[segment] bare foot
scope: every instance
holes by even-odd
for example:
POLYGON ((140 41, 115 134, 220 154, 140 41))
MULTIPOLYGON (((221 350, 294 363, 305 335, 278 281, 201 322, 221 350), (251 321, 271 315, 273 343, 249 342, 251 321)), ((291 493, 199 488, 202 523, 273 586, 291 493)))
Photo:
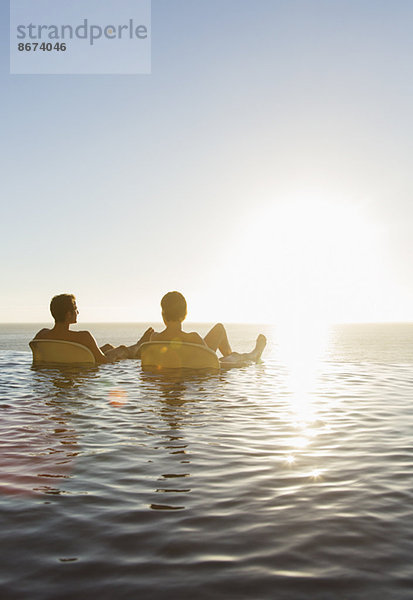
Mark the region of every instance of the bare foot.
POLYGON ((253 360, 258 361, 260 358, 266 345, 267 341, 266 337, 262 334, 259 334, 256 341, 256 345, 254 349, 251 354, 253 359, 253 360))
POLYGON ((247 365, 251 363, 251 361, 258 362, 266 345, 267 341, 264 335, 260 334, 257 338, 255 348, 251 352, 247 353, 241 353, 233 352, 229 355, 220 358, 220 364, 227 367, 236 366, 243 366, 247 365))

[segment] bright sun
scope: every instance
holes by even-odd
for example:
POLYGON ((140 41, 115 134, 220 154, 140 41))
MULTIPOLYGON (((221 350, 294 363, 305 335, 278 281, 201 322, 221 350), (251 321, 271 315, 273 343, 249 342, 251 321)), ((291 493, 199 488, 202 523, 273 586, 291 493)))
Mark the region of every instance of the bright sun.
POLYGON ((278 204, 271 204, 246 224, 240 245, 240 230, 232 252, 238 258, 229 278, 227 274, 224 284, 240 298, 240 310, 243 302, 243 296, 248 297, 257 314, 256 321, 278 323, 290 329, 303 327, 316 330, 330 322, 357 319, 357 315, 369 307, 369 299, 380 275, 379 245, 375 228, 353 203, 304 194, 278 204), (245 293, 245 282, 248 282, 248 294, 245 293), (242 289, 241 281, 244 286, 244 295, 242 289))

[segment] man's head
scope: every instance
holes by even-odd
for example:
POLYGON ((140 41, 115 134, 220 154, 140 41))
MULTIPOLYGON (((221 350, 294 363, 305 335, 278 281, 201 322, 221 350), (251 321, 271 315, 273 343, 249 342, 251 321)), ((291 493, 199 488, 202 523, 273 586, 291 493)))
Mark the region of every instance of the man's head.
POLYGON ((60 294, 52 298, 50 305, 50 310, 53 317, 56 323, 69 322, 75 323, 78 311, 77 312, 76 300, 74 294, 60 294))
POLYGON ((162 315, 164 322, 182 322, 185 318, 187 314, 187 304, 185 299, 183 295, 176 291, 166 293, 161 301, 162 315))

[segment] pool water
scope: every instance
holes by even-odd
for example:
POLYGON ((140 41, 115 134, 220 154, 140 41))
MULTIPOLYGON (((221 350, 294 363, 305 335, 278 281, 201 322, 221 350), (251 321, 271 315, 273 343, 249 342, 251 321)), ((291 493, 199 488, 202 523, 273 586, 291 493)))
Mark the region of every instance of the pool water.
MULTIPOLYGON (((36 330, 36 326, 2 326, 0 357, 0 415, 1 462, 0 497, 1 535, 0 597, 38 599, 85 598, 94 593, 101 599, 112 598, 170 599, 186 597, 228 599, 411 599, 413 595, 413 325, 347 325, 332 329, 322 352, 311 352, 311 343, 301 346, 302 353, 284 353, 276 329, 261 327, 269 341, 262 363, 212 374, 189 373, 166 376, 142 373, 138 360, 84 369, 33 368, 26 344, 36 330)), ((137 326, 103 325, 93 326, 99 342, 132 343, 137 326)), ((259 329, 253 326, 231 326, 230 333, 236 349, 247 351, 259 329)))

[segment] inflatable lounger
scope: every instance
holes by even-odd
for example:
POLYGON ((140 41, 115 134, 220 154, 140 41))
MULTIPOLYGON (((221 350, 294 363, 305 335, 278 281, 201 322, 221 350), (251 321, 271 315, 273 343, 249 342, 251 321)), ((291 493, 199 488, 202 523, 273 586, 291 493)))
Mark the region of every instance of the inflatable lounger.
POLYGON ((56 363, 63 364, 84 364, 93 365, 97 363, 90 349, 83 345, 73 342, 57 340, 36 339, 28 343, 32 351, 34 364, 56 363))
POLYGON ((183 368, 194 369, 220 369, 220 363, 216 354, 213 350, 197 344, 174 341, 163 342, 163 340, 143 343, 141 347, 141 360, 142 368, 155 370, 183 368))

